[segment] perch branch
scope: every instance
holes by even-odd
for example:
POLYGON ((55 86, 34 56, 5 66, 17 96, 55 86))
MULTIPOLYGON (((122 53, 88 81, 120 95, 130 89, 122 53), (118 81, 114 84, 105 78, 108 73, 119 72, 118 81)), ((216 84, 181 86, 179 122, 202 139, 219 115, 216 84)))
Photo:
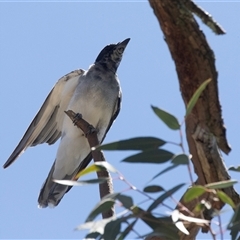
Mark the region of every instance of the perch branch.
MULTIPOLYGON (((85 135, 89 143, 90 147, 90 148, 95 147, 99 145, 99 143, 97 135, 97 131, 86 121, 81 117, 81 114, 77 114, 72 111, 73 110, 67 110, 69 111, 65 111, 65 112, 77 127, 81 129, 85 135)), ((106 170, 102 171, 98 171, 97 174, 98 178, 108 178, 108 181, 103 183, 99 184, 100 197, 102 198, 108 194, 113 192, 113 186, 112 179, 110 173, 106 170)), ((94 162, 105 161, 106 161, 102 151, 96 149, 92 151, 92 155, 94 162)), ((102 217, 104 218, 108 218, 113 216, 114 214, 114 207, 107 211, 102 213, 102 217)))

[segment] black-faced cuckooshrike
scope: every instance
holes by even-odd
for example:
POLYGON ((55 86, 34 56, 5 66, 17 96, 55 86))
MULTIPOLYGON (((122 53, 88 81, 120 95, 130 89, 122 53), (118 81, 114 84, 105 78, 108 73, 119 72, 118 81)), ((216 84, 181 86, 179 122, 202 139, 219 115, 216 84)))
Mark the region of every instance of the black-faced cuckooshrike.
POLYGON ((39 207, 55 206, 59 204, 64 195, 71 187, 55 183, 51 179, 74 179, 77 173, 88 165, 92 158, 90 146, 85 136, 81 130, 76 128, 70 119, 63 111, 72 110, 76 113, 81 113, 85 120, 97 129, 98 141, 102 142, 113 122, 116 118, 120 110, 121 96, 121 90, 118 78, 116 74, 117 69, 121 61, 123 53, 130 39, 129 38, 120 43, 107 45, 99 54, 94 64, 90 66, 87 71, 81 69, 73 71, 59 79, 59 80, 47 97, 45 101, 16 148, 3 166, 5 168, 14 162, 20 154, 24 152, 29 146, 34 146, 44 143, 53 144, 61 137, 55 160, 46 180, 43 185, 38 198, 39 207))

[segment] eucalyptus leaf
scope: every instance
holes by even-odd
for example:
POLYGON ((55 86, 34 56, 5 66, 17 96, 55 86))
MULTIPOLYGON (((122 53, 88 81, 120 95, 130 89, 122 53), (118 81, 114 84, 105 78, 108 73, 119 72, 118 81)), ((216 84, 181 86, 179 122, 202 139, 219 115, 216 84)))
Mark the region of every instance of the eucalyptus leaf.
POLYGON ((198 185, 194 185, 196 186, 193 186, 187 190, 187 191, 184 195, 184 202, 186 202, 186 203, 191 201, 196 198, 199 197, 206 192, 206 188, 202 186, 198 185))
POLYGON ((240 203, 236 208, 234 213, 228 225, 227 229, 231 231, 230 233, 232 237, 232 239, 236 240, 240 238, 237 238, 240 232, 240 203))
POLYGON ((96 178, 98 179, 93 179, 81 181, 65 180, 56 180, 54 179, 53 181, 60 184, 70 186, 81 186, 91 184, 98 184, 106 182, 106 181, 110 179, 108 178, 96 178))
POLYGON ((111 199, 116 200, 118 195, 122 194, 119 192, 113 192, 115 193, 110 193, 106 195, 102 198, 102 200, 105 199, 111 199))
POLYGON ((209 83, 210 83, 211 79, 207 79, 207 80, 203 82, 195 92, 191 98, 188 104, 187 105, 185 117, 186 118, 190 113, 197 102, 197 101, 199 98, 201 94, 209 83))
POLYGON ((154 176, 149 182, 153 180, 163 174, 177 167, 179 165, 172 165, 168 167, 163 170, 159 173, 154 176))
POLYGON ((228 204, 233 208, 235 208, 236 207, 232 199, 222 191, 218 190, 217 193, 217 195, 221 201, 227 204, 228 204))
POLYGON ((119 219, 118 219, 111 221, 108 223, 106 225, 104 229, 103 239, 107 240, 116 239, 116 238, 120 232, 121 226, 121 222, 122 222, 121 218, 119 219))
POLYGON ((102 167, 110 171, 111 172, 116 173, 119 171, 117 169, 112 166, 112 165, 105 161, 101 161, 103 162, 96 162, 95 165, 99 167, 102 167))
POLYGON ((233 186, 235 184, 239 182, 236 180, 226 180, 224 181, 223 181, 212 183, 205 185, 206 188, 213 189, 221 189, 233 186))
POLYGON ((100 166, 98 166, 94 164, 92 165, 91 165, 87 167, 78 173, 75 177, 75 179, 77 179, 82 176, 90 173, 99 171, 104 170, 104 168, 100 166))
MULTIPOLYGON (((143 222, 145 222, 148 226, 154 230, 154 233, 150 235, 155 236, 159 236, 163 237, 167 239, 178 239, 179 237, 177 231, 177 229, 173 223, 171 218, 169 217, 164 217, 158 218, 154 217, 151 213, 145 211, 138 207, 137 206, 137 210, 139 214, 139 215, 143 222)), ((145 239, 145 237, 140 238, 143 239, 145 239)))
POLYGON ((96 217, 97 216, 103 212, 104 212, 110 209, 114 206, 115 202, 113 199, 104 199, 100 201, 93 209, 87 218, 85 222, 89 222, 94 220, 96 217))
POLYGON ((122 203, 125 208, 130 209, 133 205, 133 201, 131 197, 121 194, 119 195, 117 195, 117 199, 122 203))
POLYGON ((179 154, 175 156, 174 157, 171 162, 173 163, 171 164, 180 165, 188 165, 189 163, 189 157, 185 154, 179 154))
POLYGON ((98 233, 103 234, 104 230, 106 224, 111 221, 116 219, 116 216, 114 216, 109 218, 98 220, 87 222, 84 223, 76 227, 75 230, 89 230, 89 233, 100 232, 98 233))
POLYGON ((235 166, 237 167, 233 166, 229 167, 228 170, 239 172, 240 172, 240 164, 239 166, 235 166))
POLYGON ((183 186, 186 184, 184 183, 182 183, 178 185, 167 191, 158 197, 149 207, 147 211, 150 212, 153 210, 167 198, 168 198, 177 191, 183 186))
POLYGON ((117 171, 117 169, 115 169, 112 165, 105 161, 101 161, 103 162, 97 162, 87 167, 78 173, 75 177, 75 179, 77 179, 82 176, 90 173, 95 172, 106 170, 106 169, 114 173, 118 172, 117 171))
POLYGON ((176 117, 169 113, 157 107, 153 106, 151 106, 154 112, 168 127, 173 130, 178 130, 180 129, 180 125, 176 117))
POLYGON ((135 163, 154 163, 158 164, 160 163, 164 163, 171 159, 173 157, 173 153, 170 152, 166 150, 160 149, 156 149, 152 150, 148 150, 134 155, 128 157, 121 161, 124 161, 122 162, 135 163))
POLYGON ((136 218, 132 223, 128 224, 128 226, 124 229, 123 233, 122 231, 121 233, 117 240, 124 240, 126 237, 130 232, 132 230, 138 219, 136 218))
POLYGON ((156 149, 162 146, 167 142, 163 140, 158 138, 152 137, 137 137, 135 138, 134 138, 118 141, 107 144, 102 145, 98 147, 98 149, 105 150, 142 150, 142 151, 150 149, 156 149))
POLYGON ((146 187, 143 189, 144 192, 153 193, 164 191, 164 190, 161 186, 155 185, 151 185, 146 187))

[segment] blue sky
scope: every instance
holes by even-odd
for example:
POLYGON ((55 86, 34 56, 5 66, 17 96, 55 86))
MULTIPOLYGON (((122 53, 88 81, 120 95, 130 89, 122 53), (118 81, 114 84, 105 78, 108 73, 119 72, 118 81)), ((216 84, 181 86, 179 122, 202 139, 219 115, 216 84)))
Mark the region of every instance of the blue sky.
MULTIPOLYGON (((0 90, 0 109, 2 116, 1 123, 1 166, 5 162, 17 144, 53 86, 60 77, 73 70, 80 68, 87 69, 105 45, 121 41, 129 37, 131 38, 118 71, 123 93, 122 110, 105 139, 105 143, 137 136, 153 136, 171 141, 180 142, 178 133, 170 130, 155 116, 150 107, 151 103, 172 113, 181 121, 184 117, 184 105, 180 95, 178 82, 174 64, 172 60, 158 23, 147 1, 141 1, 67 2, 4 2, 0 1, 0 77, 2 86, 0 90)), ((28 149, 10 168, 0 171, 1 193, 1 217, 0 238, 31 238, 82 239, 87 232, 72 231, 76 226, 84 222, 89 212, 99 200, 98 186, 75 187, 66 195, 58 207, 54 209, 37 209, 37 200, 39 191, 54 161, 58 143, 52 146, 44 145, 28 149)), ((217 1, 199 1, 198 4, 207 10, 224 28, 228 34, 218 37, 205 26, 199 23, 215 53, 217 70, 219 74, 219 93, 228 139, 233 149, 229 156, 223 155, 226 166, 239 165, 239 139, 238 134, 240 115, 239 107, 240 97, 240 64, 239 43, 240 35, 238 30, 240 25, 239 12, 240 3, 217 1)), ((126 178, 139 189, 143 189, 149 179, 168 165, 150 165, 121 163, 122 159, 134 152, 105 152, 106 159, 124 174, 126 178)), ((182 167, 156 179, 154 183, 163 186, 168 189, 182 182, 190 183, 187 169, 182 167)), ((125 190, 127 186, 118 180, 114 180, 115 191, 125 190)), ((231 209, 227 207, 221 222, 226 223, 231 215, 231 209)), ((125 193, 132 195, 136 204, 145 198, 134 192, 125 193)), ((139 224, 137 228, 141 234, 151 231, 143 224, 139 224)), ((181 149, 167 144, 165 148, 179 154, 181 149)), ((180 198, 185 189, 174 195, 176 199, 180 198)), ((210 235, 201 235, 197 239, 209 239, 210 235)), ((232 178, 239 179, 239 175, 231 173, 232 178)), ((235 188, 240 191, 239 183, 235 188)), ((160 213, 166 210, 159 208, 160 213)), ((185 150, 188 148, 185 140, 185 150)), ((128 238, 134 238, 134 233, 128 238)), ((169 205, 175 205, 169 201, 169 205)))

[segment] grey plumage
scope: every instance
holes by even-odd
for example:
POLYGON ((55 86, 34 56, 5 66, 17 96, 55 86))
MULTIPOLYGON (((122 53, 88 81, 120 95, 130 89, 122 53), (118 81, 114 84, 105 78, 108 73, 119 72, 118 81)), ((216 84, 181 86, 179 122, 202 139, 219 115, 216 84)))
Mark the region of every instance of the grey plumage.
POLYGON ((72 110, 77 113, 81 113, 84 119, 96 128, 98 132, 98 140, 102 142, 120 110, 121 96, 121 88, 116 73, 118 67, 121 61, 122 55, 130 39, 127 39, 120 43, 108 45, 100 52, 94 64, 90 66, 88 70, 76 70, 59 79, 59 80, 49 94, 21 140, 3 167, 6 168, 15 161, 17 157, 29 147, 44 143, 53 144, 61 137, 61 139, 55 160, 47 178, 41 189, 38 200, 39 207, 55 206, 58 205, 64 195, 71 187, 58 184, 52 181, 52 179, 74 179, 77 173, 88 165, 92 158, 90 148, 86 139, 82 131, 76 128, 64 112, 66 110, 72 110))

